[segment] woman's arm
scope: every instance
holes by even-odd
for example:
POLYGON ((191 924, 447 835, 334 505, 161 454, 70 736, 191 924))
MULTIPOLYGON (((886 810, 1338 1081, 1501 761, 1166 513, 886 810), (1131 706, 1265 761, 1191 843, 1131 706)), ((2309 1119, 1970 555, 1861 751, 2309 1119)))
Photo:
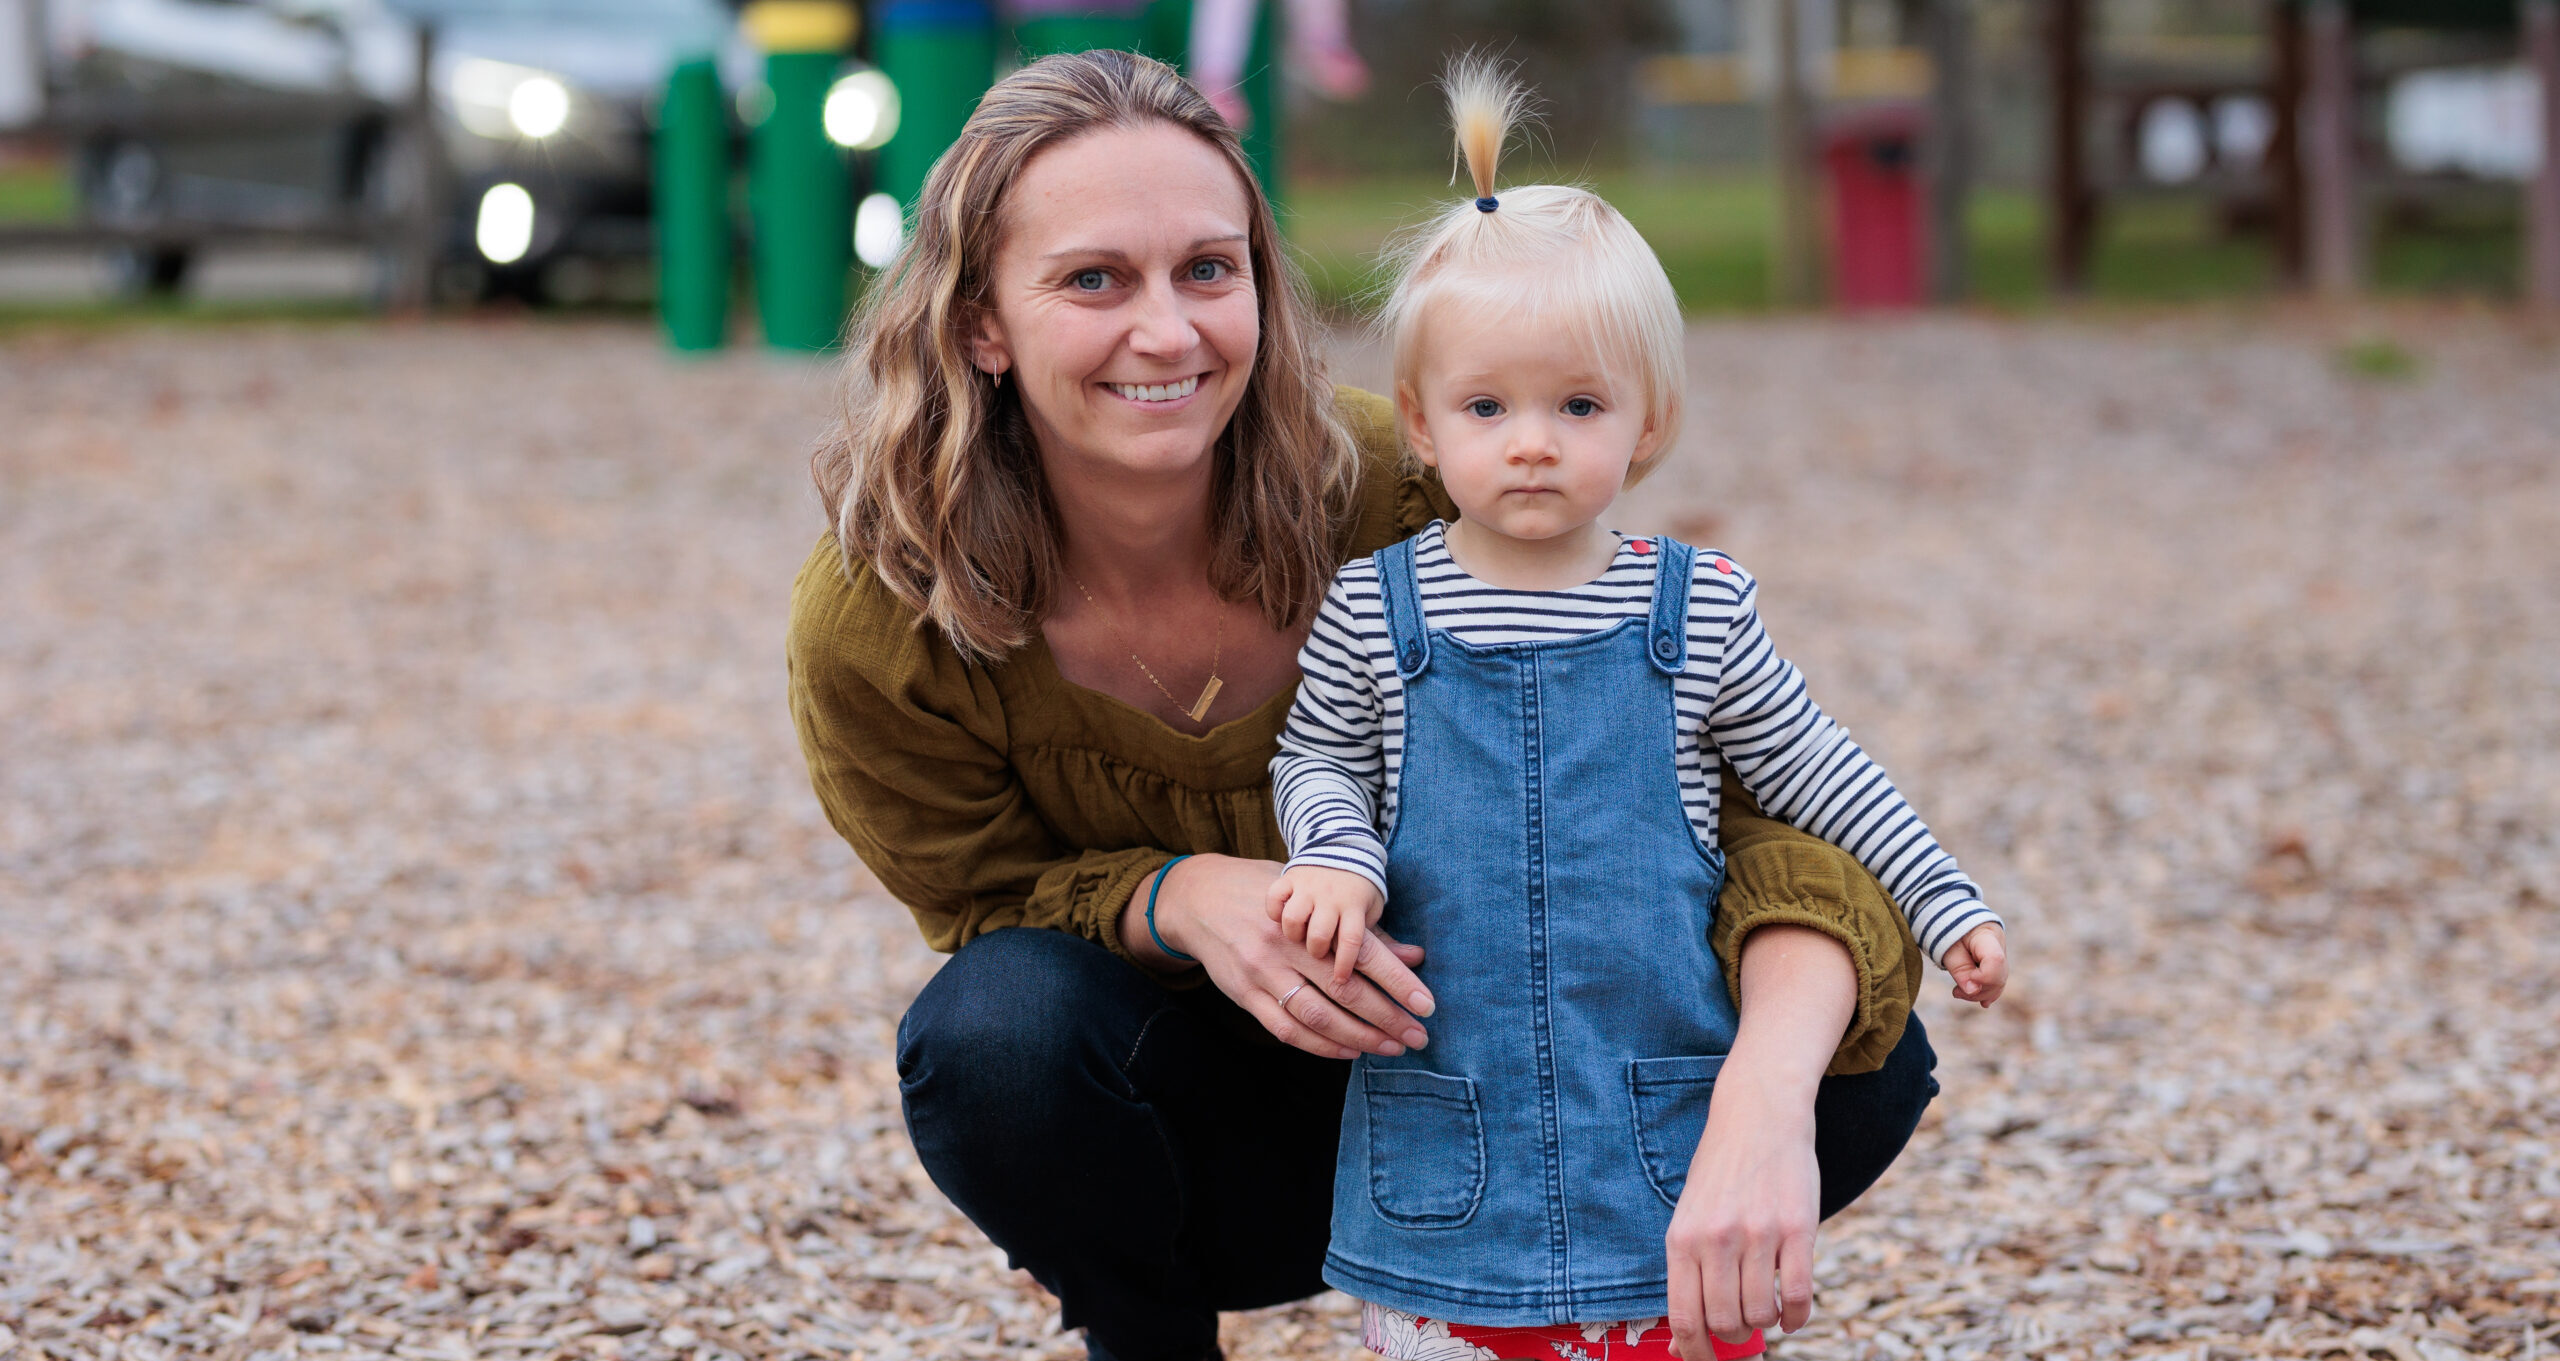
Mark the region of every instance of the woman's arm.
POLYGON ((1852 972, 1853 1007, 1844 1031, 1833 1031, 1836 1048, 1826 1070, 1831 1075, 1870 1072, 1880 1068, 1901 1038, 1920 984, 1922 959, 1907 922, 1875 877, 1842 849, 1766 816, 1728 768, 1723 773, 1719 831, 1727 862, 1727 877, 1717 910, 1712 940, 1738 1008, 1743 1004, 1745 946, 1769 926, 1799 927, 1833 940, 1846 955, 1852 972))
POLYGON ((1718 1076, 1710 1114, 1666 1239, 1674 1343, 1689 1361, 1711 1361, 1707 1331, 1739 1343, 1754 1328, 1800 1328, 1811 1315, 1813 1261, 1822 1177, 1814 1146, 1814 1102, 1825 1069, 1853 1012, 1857 981, 1848 950, 1829 935, 1806 927, 1778 925, 1752 933, 1743 949, 1741 1018, 1737 1037, 1718 1076))
POLYGON ((790 707, 814 789, 831 823, 889 892, 910 909, 930 946, 947 953, 988 930, 1018 926, 1069 930, 1120 950, 1119 917, 1137 884, 1172 857, 1159 849, 1081 850, 1062 844, 1032 807, 1003 747, 1004 714, 984 669, 968 667, 913 623, 914 615, 864 571, 848 577, 831 538, 813 550, 795 585, 787 647, 790 707))
MULTIPOLYGON (((790 705, 813 785, 831 823, 888 890, 909 908, 932 947, 951 952, 989 929, 1028 927, 1071 930, 1177 982, 1190 966, 1159 948, 1145 921, 1146 892, 1174 854, 1164 849, 1080 850, 1064 844, 1033 809, 1004 748, 1004 711, 983 669, 962 666, 865 572, 847 578, 832 542, 822 542, 804 566, 796 587, 788 645, 790 705)), ((1325 1056, 1347 1056, 1347 1048, 1399 1053, 1381 1024, 1415 1044, 1419 1028, 1379 985, 1429 1011, 1429 999, 1410 971, 1420 952, 1380 941, 1349 985, 1332 988, 1330 965, 1287 941, 1262 906, 1277 864, 1222 855, 1185 858, 1157 898, 1158 924, 1169 944, 1202 962, 1211 980, 1293 1045, 1325 1056), (1293 992, 1299 980, 1316 976, 1324 981, 1293 992)))

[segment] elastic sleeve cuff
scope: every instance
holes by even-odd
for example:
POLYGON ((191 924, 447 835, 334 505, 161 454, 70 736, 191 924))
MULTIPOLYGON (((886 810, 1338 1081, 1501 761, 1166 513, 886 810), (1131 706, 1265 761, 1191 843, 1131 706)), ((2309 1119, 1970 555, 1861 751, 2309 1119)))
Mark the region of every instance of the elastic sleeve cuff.
POLYGON ((1168 987, 1179 989, 1197 986, 1206 979, 1204 971, 1193 968, 1165 974, 1129 951, 1119 929, 1119 920, 1151 874, 1178 857, 1172 852, 1150 848, 1106 852, 1087 852, 1076 861, 1045 874, 1034 898, 1055 892, 1066 898, 1064 924, 1076 933, 1096 941, 1168 987))
POLYGON ((1753 929, 1780 924, 1810 927, 1838 941, 1849 951, 1857 976, 1857 1009, 1825 1075, 1864 1073, 1879 1069, 1900 1040, 1922 979, 1923 958, 1906 921, 1877 880, 1843 852, 1825 843, 1771 838, 1728 851, 1726 883, 1717 913, 1712 942, 1725 972, 1729 993, 1740 1006, 1739 970, 1743 943, 1753 929))

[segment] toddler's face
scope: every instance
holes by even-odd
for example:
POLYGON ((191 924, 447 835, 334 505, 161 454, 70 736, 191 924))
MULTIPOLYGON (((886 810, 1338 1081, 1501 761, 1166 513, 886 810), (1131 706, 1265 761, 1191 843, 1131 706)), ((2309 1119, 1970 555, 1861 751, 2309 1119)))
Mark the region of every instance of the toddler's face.
POLYGON ((1433 318, 1421 339, 1424 358, 1415 382, 1398 386, 1398 410, 1408 441, 1425 464, 1435 467, 1464 518, 1513 539, 1542 541, 1595 522, 1623 488, 1631 463, 1654 452, 1641 382, 1554 328, 1433 318))

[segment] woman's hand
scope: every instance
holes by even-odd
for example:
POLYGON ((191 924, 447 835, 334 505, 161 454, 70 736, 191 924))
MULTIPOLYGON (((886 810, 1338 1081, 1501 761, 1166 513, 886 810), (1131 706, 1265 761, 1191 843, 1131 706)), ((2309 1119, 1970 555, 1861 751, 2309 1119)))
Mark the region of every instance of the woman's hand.
POLYGON ((1718 1077, 1710 1114, 1667 1234, 1670 1320, 1675 1346, 1687 1361, 1713 1361, 1708 1331, 1730 1342, 1743 1342, 1754 1329, 1802 1327, 1812 1314, 1812 1273, 1822 1179, 1814 1148, 1814 1101, 1822 1075, 1855 1009, 1856 975, 1845 946, 1810 928, 1772 925, 1753 932, 1744 945, 1741 970, 1743 1005, 1737 1038, 1718 1077))
POLYGON ((1281 1041, 1319 1056, 1348 1059, 1360 1052, 1394 1055, 1427 1043, 1427 1034, 1414 1017, 1430 1015, 1436 1003, 1412 970, 1424 957, 1420 947, 1401 945, 1374 928, 1367 932, 1348 983, 1335 985, 1332 966, 1287 939, 1265 908, 1267 895, 1284 868, 1277 862, 1207 854, 1187 858, 1139 885, 1121 919, 1121 937, 1132 953, 1156 968, 1171 969, 1180 965, 1151 940, 1145 919, 1149 890, 1155 889, 1155 929, 1167 945, 1197 959, 1215 985, 1259 1020, 1281 1041))

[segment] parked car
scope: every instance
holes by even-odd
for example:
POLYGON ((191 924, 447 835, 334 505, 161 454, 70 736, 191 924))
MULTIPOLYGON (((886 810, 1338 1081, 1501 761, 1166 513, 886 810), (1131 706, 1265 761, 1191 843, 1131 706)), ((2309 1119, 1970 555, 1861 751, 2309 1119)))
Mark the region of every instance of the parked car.
POLYGON ((120 251, 119 271, 133 288, 177 288, 194 257, 190 232, 341 225, 362 235, 401 219, 425 186, 427 161, 403 112, 415 91, 419 29, 433 26, 432 125, 451 193, 437 276, 445 293, 505 288, 537 293, 595 277, 594 264, 645 257, 650 249, 650 136, 655 105, 672 64, 686 54, 717 53, 734 89, 756 72, 722 0, 86 0, 66 26, 69 42, 55 79, 58 101, 75 129, 79 196, 90 221, 149 237, 120 251))

